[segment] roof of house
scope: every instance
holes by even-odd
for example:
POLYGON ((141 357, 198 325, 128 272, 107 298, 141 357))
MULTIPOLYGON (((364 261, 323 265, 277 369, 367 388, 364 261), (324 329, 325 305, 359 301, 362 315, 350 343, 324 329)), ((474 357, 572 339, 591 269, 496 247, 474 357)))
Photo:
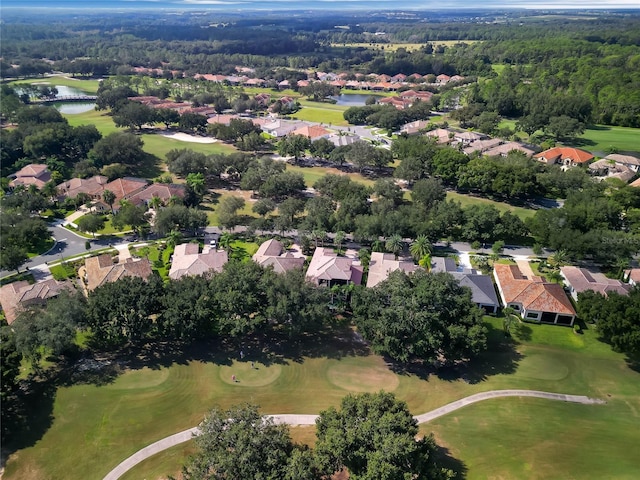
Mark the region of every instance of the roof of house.
POLYGON ((593 272, 586 269, 573 266, 565 266, 560 269, 562 274, 569 284, 577 293, 589 290, 599 293, 605 296, 614 291, 622 295, 627 295, 631 287, 618 280, 608 278, 603 274, 599 272, 593 272))
POLYGON ((451 273, 458 280, 460 285, 470 288, 472 293, 472 301, 477 304, 486 305, 490 305, 498 307, 500 305, 492 279, 486 275, 462 273, 451 273))
POLYGON ((549 161, 553 161, 569 159, 574 163, 584 163, 588 162, 594 158, 594 155, 589 152, 579 149, 571 147, 553 147, 553 148, 546 150, 535 155, 534 157, 538 159, 543 159, 549 161))
POLYGON ((172 264, 169 273, 169 277, 173 279, 178 279, 187 275, 191 276, 200 275, 212 271, 220 272, 229 259, 226 250, 206 249, 201 253, 199 253, 199 244, 195 243, 185 243, 176 246, 174 251, 172 264))
POLYGON ((505 302, 509 304, 514 303, 522 305, 525 310, 530 310, 571 315, 577 315, 562 286, 558 284, 546 282, 542 277, 534 276, 529 278, 522 274, 517 265, 494 264, 494 273, 497 281, 501 287, 505 302))
POLYGON ((343 146, 350 145, 355 142, 359 140, 359 137, 355 135, 345 135, 333 134, 326 138, 336 146, 343 146))
POLYGON ((148 202, 154 197, 159 197, 164 203, 174 196, 184 198, 186 194, 185 185, 157 183, 153 183, 143 190, 130 196, 129 199, 134 205, 139 205, 148 202))
POLYGON ((233 114, 215 114, 207 119, 207 123, 212 124, 218 123, 221 124, 229 126, 232 119, 239 118, 237 115, 233 114))
POLYGON ((629 185, 635 187, 640 187, 640 178, 630 183, 629 185))
POLYGON ((107 176, 97 175, 87 179, 73 178, 58 185, 57 189, 59 194, 71 198, 75 197, 81 193, 85 193, 89 195, 97 195, 104 191, 104 187, 108 182, 107 176))
POLYGON ((633 268, 625 272, 625 276, 628 277, 629 280, 633 280, 636 284, 640 284, 640 268, 633 268))
POLYGON ((323 127, 316 125, 309 126, 304 126, 296 129, 290 133, 293 135, 301 135, 313 139, 318 138, 329 135, 331 132, 323 127))
POLYGON ((430 271, 434 273, 443 272, 449 272, 449 273, 458 271, 456 263, 454 259, 449 257, 431 257, 431 267, 430 271))
POLYGON ((474 132, 469 131, 466 131, 462 132, 458 132, 454 133, 454 138, 455 138, 462 141, 469 142, 473 142, 479 140, 480 140, 485 137, 485 135, 474 132))
POLYGON ((504 156, 508 155, 511 151, 517 151, 523 153, 528 156, 532 156, 535 152, 531 149, 524 146, 518 142, 509 142, 496 146, 482 153, 486 156, 504 156))
POLYGON ((9 184, 12 188, 19 185, 34 185, 41 189, 51 178, 51 173, 47 170, 47 166, 43 164, 28 164, 14 174, 16 178, 12 180, 9 184))
POLYGON ((451 141, 451 136, 452 132, 446 129, 438 128, 425 133, 426 136, 433 137, 437 139, 438 143, 447 143, 451 141))
POLYGON ((123 263, 114 264, 111 254, 105 254, 98 256, 85 259, 85 265, 87 288, 90 291, 98 287, 107 283, 116 281, 121 278, 126 277, 139 277, 147 280, 152 274, 151 264, 147 258, 135 260, 132 258, 127 258, 123 263))
POLYGON ((633 156, 628 155, 616 154, 610 154, 603 158, 607 160, 612 160, 615 162, 620 163, 624 165, 631 165, 640 166, 640 159, 633 156))
POLYGON ((396 260, 394 255, 389 253, 372 252, 369 267, 368 277, 366 287, 374 287, 383 281, 387 279, 390 273, 397 270, 401 270, 407 273, 413 273, 418 267, 412 262, 401 260, 396 260))
POLYGON ((281 255, 284 250, 283 244, 279 241, 275 239, 271 239, 266 241, 261 244, 256 252, 253 257, 254 261, 261 263, 258 261, 264 257, 277 256, 281 255))
POLYGON ((103 189, 113 192, 116 197, 116 202, 133 194, 138 192, 147 186, 148 184, 147 180, 141 178, 129 177, 124 177, 112 181, 105 185, 103 189))
POLYGON ((499 145, 504 141, 498 138, 491 138, 484 140, 478 140, 471 142, 468 146, 464 148, 463 152, 468 155, 477 152, 483 152, 499 145))
POLYGON ((417 133, 424 129, 428 126, 429 122, 425 120, 416 120, 418 121, 411 122, 406 124, 401 127, 400 132, 409 134, 417 133))
POLYGON ((323 281, 340 280, 356 284, 360 284, 362 279, 362 268, 358 265, 354 265, 354 259, 346 257, 338 257, 337 253, 330 249, 322 247, 317 247, 315 251, 308 268, 306 275, 307 278, 316 282, 323 281))
POLYGON ((305 258, 302 254, 296 255, 290 252, 285 251, 283 244, 275 239, 271 239, 262 243, 252 258, 257 263, 265 267, 271 266, 276 273, 282 273, 286 271, 298 268, 303 268, 305 260, 305 258))
POLYGON ((70 290, 73 288, 70 282, 57 282, 54 278, 40 282, 30 284, 26 281, 21 281, 10 283, 0 287, 0 303, 4 312, 6 320, 10 324, 14 321, 17 316, 20 307, 37 304, 42 304, 48 299, 59 295, 62 290, 70 290))
POLYGON ((280 256, 266 257, 263 261, 259 262, 261 266, 266 267, 272 267, 275 273, 283 273, 290 270, 298 269, 302 269, 306 260, 302 257, 289 256, 288 257, 286 253, 284 256, 280 256))

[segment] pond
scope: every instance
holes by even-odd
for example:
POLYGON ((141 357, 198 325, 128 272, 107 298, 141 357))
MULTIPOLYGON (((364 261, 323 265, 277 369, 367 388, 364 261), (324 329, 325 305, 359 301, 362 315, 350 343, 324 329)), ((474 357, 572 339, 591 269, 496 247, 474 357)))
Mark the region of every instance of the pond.
POLYGON ((366 103, 366 101, 369 97, 382 98, 380 95, 360 94, 354 94, 344 93, 337 96, 330 97, 336 101, 336 105, 349 106, 364 106, 366 103))
POLYGON ((56 102, 52 104, 60 113, 65 114, 77 114, 82 113, 93 110, 96 104, 93 102, 56 102))

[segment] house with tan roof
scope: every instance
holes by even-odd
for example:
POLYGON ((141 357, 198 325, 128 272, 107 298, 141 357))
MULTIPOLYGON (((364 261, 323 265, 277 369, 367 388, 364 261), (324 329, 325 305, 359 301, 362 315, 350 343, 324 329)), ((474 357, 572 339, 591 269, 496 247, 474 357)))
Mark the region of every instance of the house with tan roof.
POLYGON ((621 295, 628 295, 631 287, 618 280, 608 278, 600 272, 590 271, 589 269, 572 266, 565 266, 560 269, 561 275, 573 299, 577 302, 579 293, 590 290, 607 297, 609 293, 615 292, 621 295))
POLYGON ((401 127, 400 131, 401 135, 403 133, 407 135, 412 135, 422 133, 426 129, 429 124, 429 122, 425 120, 416 120, 418 121, 411 122, 406 124, 401 127))
POLYGON ((12 188, 19 186, 29 187, 30 185, 34 185, 40 190, 45 184, 51 180, 51 174, 48 170, 47 166, 43 164, 30 164, 9 176, 13 178, 8 185, 12 188))
POLYGON ((462 150, 466 155, 470 155, 474 153, 482 153, 493 148, 498 146, 503 143, 503 140, 498 138, 492 138, 484 140, 477 140, 472 142, 462 150))
POLYGON ((306 274, 306 278, 317 285, 325 285, 327 286, 353 284, 360 285, 362 280, 363 269, 357 260, 347 257, 339 257, 336 252, 328 248, 321 247, 317 247, 311 260, 306 274))
POLYGON ((528 157, 534 155, 535 151, 529 148, 518 142, 513 141, 502 144, 496 146, 485 151, 483 155, 490 156, 499 156, 506 157, 512 152, 519 152, 523 154, 528 157))
POLYGON ((572 326, 575 319, 576 313, 562 286, 558 284, 548 282, 542 277, 533 275, 529 277, 523 274, 517 265, 495 264, 493 274, 499 294, 504 305, 517 311, 525 320, 537 322, 572 326))
POLYGON ((123 177, 125 178, 120 178, 108 183, 104 186, 104 190, 109 190, 115 194, 115 205, 119 204, 120 200, 127 199, 131 196, 141 191, 147 187, 148 183, 146 179, 131 177, 123 177))
POLYGON ((75 198, 78 194, 83 193, 88 195, 94 199, 99 199, 105 189, 105 186, 108 182, 108 178, 101 175, 97 175, 87 179, 73 178, 62 183, 57 188, 58 194, 62 197, 71 198, 75 198))
POLYGON ((630 183, 629 185, 633 187, 640 187, 640 178, 630 183))
POLYGON ((252 257, 253 261, 264 267, 272 267, 276 273, 283 273, 290 270, 298 269, 302 269, 305 262, 305 258, 302 254, 296 255, 292 252, 286 251, 282 243, 275 239, 271 239, 262 243, 256 252, 252 257))
POLYGON ((350 145, 361 139, 357 135, 341 134, 333 134, 326 138, 337 147, 340 146, 345 146, 350 145))
POLYGON ((214 114, 207 119, 207 123, 210 124, 217 124, 215 123, 222 124, 228 126, 229 126, 232 119, 239 118, 237 115, 233 114, 214 114))
POLYGON ((119 263, 115 263, 111 254, 104 254, 94 257, 86 258, 84 267, 79 273, 85 284, 88 291, 91 291, 98 287, 107 283, 114 282, 123 277, 139 277, 146 280, 153 274, 150 261, 146 258, 134 260, 130 257, 119 263))
POLYGON ((10 283, 0 287, 0 304, 4 313, 8 324, 11 324, 15 319, 20 311, 31 306, 44 306, 48 300, 57 296, 64 290, 72 291, 73 287, 71 283, 67 281, 63 282, 57 282, 54 278, 40 282, 30 284, 26 281, 21 281, 10 283))
POLYGON ((186 189, 184 185, 174 184, 154 183, 137 193, 132 195, 127 199, 134 205, 149 205, 154 197, 158 198, 162 201, 162 205, 166 205, 172 197, 184 198, 186 194, 186 189))
POLYGON ((579 149, 571 147, 554 147, 534 155, 534 158, 543 163, 548 164, 561 164, 564 169, 580 165, 585 165, 589 162, 594 159, 594 155, 589 152, 579 149))
POLYGON ((609 154, 603 159, 615 162, 617 164, 625 166, 631 170, 635 172, 640 172, 640 159, 630 155, 614 154, 609 154))
POLYGON ((226 251, 205 246, 201 254, 199 243, 185 243, 176 246, 174 251, 172 264, 169 273, 169 277, 174 280, 186 276, 195 276, 202 275, 209 272, 220 272, 228 261, 228 255, 226 251))
POLYGON ((624 277, 628 283, 629 285, 634 286, 640 285, 640 268, 633 268, 624 272, 624 277))
POLYGON ((467 131, 462 132, 454 132, 454 139, 458 142, 464 145, 468 145, 476 141, 481 140, 487 136, 476 132, 467 131))
POLYGON ((301 135, 306 137, 312 140, 316 140, 322 138, 326 138, 331 135, 330 131, 323 127, 318 125, 306 125, 291 132, 291 135, 301 135))
POLYGON ((374 287, 388 278, 391 272, 398 270, 400 270, 408 274, 415 272, 419 268, 411 261, 397 260, 393 254, 377 252, 371 252, 367 282, 366 286, 370 288, 374 287))
POLYGON ((438 128, 433 130, 426 132, 425 136, 429 137, 434 138, 438 144, 446 144, 451 142, 453 137, 453 132, 446 129, 438 128))
POLYGON ((630 180, 635 177, 636 173, 627 166, 617 162, 604 158, 589 164, 589 173, 594 175, 595 179, 600 181, 609 178, 616 178, 626 183, 630 180))

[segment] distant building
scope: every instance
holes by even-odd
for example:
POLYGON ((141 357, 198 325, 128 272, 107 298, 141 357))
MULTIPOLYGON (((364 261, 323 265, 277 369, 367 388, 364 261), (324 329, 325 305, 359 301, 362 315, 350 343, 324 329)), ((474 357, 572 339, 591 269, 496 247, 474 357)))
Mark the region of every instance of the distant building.
POLYGON ((604 274, 586 269, 573 266, 565 266, 560 269, 561 273, 573 299, 577 302, 579 293, 590 290, 603 295, 606 297, 610 292, 615 292, 621 295, 628 295, 631 287, 618 280, 607 278, 604 274))
POLYGON ((26 281, 21 281, 10 283, 0 287, 0 303, 8 324, 12 324, 21 309, 31 306, 40 306, 45 305, 48 300, 57 296, 64 290, 72 291, 73 287, 70 282, 58 282, 54 279, 50 279, 45 281, 30 284, 26 281))
POLYGON ((40 189, 48 182, 51 180, 51 175, 46 165, 42 164, 29 164, 10 176, 11 177, 15 177, 10 181, 9 185, 12 189, 18 186, 23 186, 27 187, 33 185, 40 189))

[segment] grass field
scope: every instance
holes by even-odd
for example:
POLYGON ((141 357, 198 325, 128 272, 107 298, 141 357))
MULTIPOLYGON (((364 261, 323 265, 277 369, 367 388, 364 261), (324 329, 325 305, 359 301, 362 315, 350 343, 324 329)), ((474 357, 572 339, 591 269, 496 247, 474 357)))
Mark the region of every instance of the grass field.
MULTIPOLYGON (((262 349, 258 344, 245 345, 246 358, 239 362, 236 350, 208 344, 193 346, 187 354, 173 356, 168 345, 159 354, 131 357, 118 376, 99 385, 78 383, 58 387, 55 394, 34 397, 32 429, 21 438, 22 448, 8 459, 4 478, 25 480, 47 478, 83 479, 101 477, 131 453, 163 437, 196 425, 208 408, 248 401, 259 403, 264 413, 315 413, 337 403, 347 392, 390 390, 407 402, 413 413, 423 413, 470 394, 492 389, 523 388, 581 394, 606 399, 607 406, 587 406, 531 399, 498 399, 472 405, 421 427, 422 432, 434 432, 449 454, 466 470, 466 478, 634 478, 640 468, 640 459, 631 446, 640 442, 640 374, 628 367, 623 357, 596 340, 592 329, 579 336, 570 328, 523 324, 514 327, 515 344, 503 337, 500 319, 488 319, 490 349, 468 370, 443 370, 437 374, 392 372, 381 357, 371 355, 346 339, 348 330, 337 339, 315 338, 295 350, 262 349), (259 370, 249 373, 249 361, 257 362, 259 370), (237 375, 239 383, 230 382, 230 375, 237 375)), ((177 473, 185 454, 191 453, 192 445, 186 444, 153 457, 133 470, 126 478, 156 478, 177 473)), ((300 441, 313 441, 312 428, 293 432, 300 441)))
POLYGON ((491 200, 486 198, 462 194, 457 192, 447 191, 447 200, 454 200, 460 202, 463 207, 475 204, 487 204, 492 205, 498 209, 502 213, 509 211, 521 218, 522 220, 534 216, 536 211, 532 209, 511 205, 507 203, 491 200))
POLYGON ((301 173, 303 176, 306 184, 309 188, 320 178, 328 174, 346 175, 353 180, 372 187, 375 181, 366 177, 365 177, 358 173, 346 173, 336 168, 324 167, 303 167, 296 165, 287 164, 286 169, 289 171, 301 173))
POLYGON ((578 138, 574 145, 593 152, 606 152, 611 146, 622 152, 632 152, 636 154, 640 154, 640 129, 624 127, 613 126, 598 125, 586 129, 583 135, 578 138))
POLYGON ((54 77, 38 78, 9 82, 12 84, 33 84, 33 83, 45 85, 50 85, 54 86, 58 85, 72 87, 84 91, 89 94, 96 94, 100 83, 98 80, 77 79, 64 76, 52 76, 54 77))
POLYGON ((326 125, 332 125, 345 126, 349 124, 344 118, 343 113, 348 107, 327 103, 313 102, 305 100, 300 101, 302 108, 296 113, 291 115, 292 118, 300 120, 323 123, 326 125))

